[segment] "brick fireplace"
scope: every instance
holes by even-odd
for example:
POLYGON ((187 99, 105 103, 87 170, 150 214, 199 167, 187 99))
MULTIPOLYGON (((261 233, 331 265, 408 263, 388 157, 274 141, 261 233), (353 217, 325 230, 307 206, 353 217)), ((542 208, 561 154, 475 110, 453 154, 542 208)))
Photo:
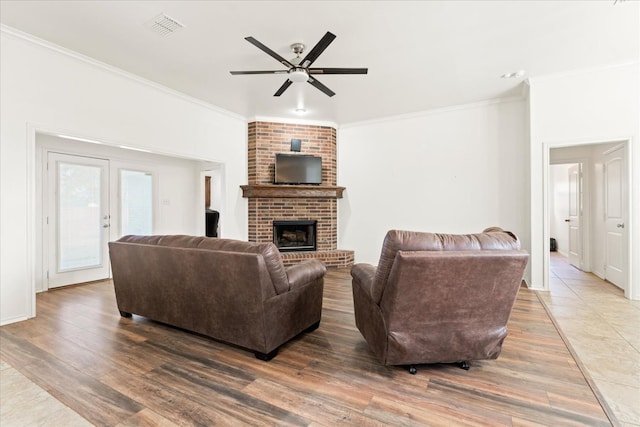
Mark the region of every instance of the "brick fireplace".
POLYGON ((251 122, 248 126, 248 185, 242 186, 243 196, 248 198, 249 212, 248 237, 251 242, 273 242, 274 221, 316 221, 316 251, 288 251, 281 253, 286 266, 294 264, 304 259, 313 258, 320 259, 329 267, 346 267, 353 264, 354 256, 353 251, 337 250, 337 199, 342 197, 343 188, 336 185, 337 168, 336 163, 336 131, 333 127, 265 122, 251 122), (276 153, 289 153, 291 138, 302 139, 302 153, 322 157, 322 184, 318 186, 314 185, 274 185, 274 161, 276 153))

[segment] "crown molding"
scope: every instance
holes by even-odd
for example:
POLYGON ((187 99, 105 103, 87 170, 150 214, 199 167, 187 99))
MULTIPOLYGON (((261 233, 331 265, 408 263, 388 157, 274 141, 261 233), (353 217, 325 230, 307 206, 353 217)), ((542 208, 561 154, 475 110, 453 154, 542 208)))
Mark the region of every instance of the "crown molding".
POLYGON ((329 121, 315 120, 304 119, 290 118, 274 117, 262 116, 254 116, 246 121, 248 122, 270 122, 290 124, 306 125, 315 126, 331 127, 337 130, 338 126, 337 123, 329 121))
POLYGON ((14 28, 0 23, 0 34, 10 36, 16 39, 24 41, 66 56, 128 79, 157 90, 171 96, 215 112, 236 120, 247 122, 246 117, 201 100, 147 79, 119 68, 100 61, 72 50, 63 47, 14 28))
POLYGON ((571 70, 532 77, 527 78, 528 84, 531 85, 540 82, 548 81, 552 80, 578 76, 580 75, 604 71, 613 69, 631 67, 636 66, 640 66, 640 60, 635 60, 622 63, 610 64, 591 67, 571 70))
POLYGON ((340 129, 378 124, 395 121, 407 120, 441 114, 456 111, 479 108, 498 104, 524 101, 526 97, 522 95, 516 96, 492 99, 476 102, 451 106, 398 115, 385 117, 381 118, 356 122, 340 125, 340 129))

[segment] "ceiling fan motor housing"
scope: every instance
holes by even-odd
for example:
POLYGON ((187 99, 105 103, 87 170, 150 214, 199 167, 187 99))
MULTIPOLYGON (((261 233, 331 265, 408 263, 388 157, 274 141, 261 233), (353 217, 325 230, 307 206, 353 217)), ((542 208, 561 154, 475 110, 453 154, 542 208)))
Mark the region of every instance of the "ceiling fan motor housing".
POLYGON ((295 55, 300 56, 304 51, 305 45, 302 43, 294 43, 289 46, 295 55))

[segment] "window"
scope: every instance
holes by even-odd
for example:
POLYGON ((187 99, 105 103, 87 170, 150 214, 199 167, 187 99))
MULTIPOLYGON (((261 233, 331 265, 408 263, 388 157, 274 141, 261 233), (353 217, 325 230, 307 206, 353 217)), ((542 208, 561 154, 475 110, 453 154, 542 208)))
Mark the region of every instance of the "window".
POLYGON ((151 235, 153 230, 153 175, 149 172, 128 170, 120 169, 120 235, 151 235))

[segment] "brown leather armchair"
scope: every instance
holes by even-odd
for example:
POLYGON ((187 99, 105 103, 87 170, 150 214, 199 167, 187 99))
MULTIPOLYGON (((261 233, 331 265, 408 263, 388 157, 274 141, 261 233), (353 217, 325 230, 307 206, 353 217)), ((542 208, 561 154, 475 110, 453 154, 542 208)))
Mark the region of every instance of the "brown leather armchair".
POLYGON ((378 267, 361 263, 353 266, 351 271, 356 324, 371 349, 384 365, 408 365, 411 373, 416 373, 416 364, 439 363, 461 363, 461 368, 468 369, 468 360, 497 359, 507 332, 507 323, 520 286, 529 255, 521 249, 517 236, 494 226, 479 234, 457 235, 390 230, 385 237, 378 267))

